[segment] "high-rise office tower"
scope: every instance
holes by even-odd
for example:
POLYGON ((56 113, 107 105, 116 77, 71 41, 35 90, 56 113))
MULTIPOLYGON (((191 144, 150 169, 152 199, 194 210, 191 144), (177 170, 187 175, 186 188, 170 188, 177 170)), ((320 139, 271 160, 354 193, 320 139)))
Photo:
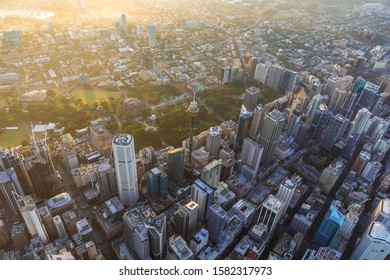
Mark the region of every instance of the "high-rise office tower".
POLYGON ((317 109, 315 109, 313 116, 310 122, 310 125, 312 133, 312 139, 317 140, 320 138, 329 120, 332 115, 331 110, 330 112, 325 104, 321 104, 317 109))
POLYGON ((371 222, 363 235, 355 247, 354 251, 350 259, 353 260, 384 260, 390 253, 390 225, 389 227, 390 219, 390 199, 385 199, 380 201, 371 218, 371 222))
POLYGON ((121 33, 121 22, 118 18, 115 22, 116 31, 117 33, 121 33))
POLYGON ((176 233, 182 236, 185 240, 189 240, 196 231, 196 227, 198 218, 199 207, 197 203, 191 201, 177 210, 174 214, 172 218, 172 227, 175 232, 176 233))
POLYGON ((255 75, 256 67, 258 63, 259 60, 257 58, 253 57, 251 57, 248 62, 248 73, 250 77, 251 78, 253 79, 255 75))
POLYGON ((332 203, 329 209, 322 221, 314 237, 313 241, 315 248, 325 247, 328 246, 344 222, 345 221, 345 217, 332 203))
POLYGON ((282 217, 282 213, 284 208, 284 202, 272 195, 269 195, 267 199, 264 201, 262 206, 257 220, 257 224, 261 223, 267 226, 268 231, 271 235, 276 227, 276 226, 282 217))
POLYGON ((240 67, 236 66, 232 66, 231 68, 230 75, 230 81, 237 81, 241 79, 242 79, 243 73, 243 69, 240 67))
POLYGON ((358 111, 356 116, 352 123, 351 130, 350 128, 349 134, 356 134, 359 136, 363 134, 367 124, 371 116, 371 112, 366 108, 363 108, 358 111))
POLYGON ((241 155, 242 164, 243 164, 249 167, 254 170, 253 174, 256 175, 260 166, 260 162, 262 157, 263 151, 263 146, 262 146, 253 140, 247 137, 248 138, 245 138, 241 155))
POLYGON ((336 183, 343 171, 346 166, 347 161, 341 158, 338 158, 333 161, 329 166, 324 169, 318 181, 318 185, 321 189, 321 191, 328 195, 330 194, 336 183))
POLYGON ((283 76, 280 83, 280 88, 285 91, 288 91, 293 92, 295 87, 298 74, 297 72, 291 70, 285 69, 283 76))
POLYGON ((218 242, 224 228, 225 222, 226 212, 219 206, 215 204, 210 207, 210 218, 207 225, 207 228, 209 232, 209 239, 216 244, 218 244, 218 242))
POLYGON ((221 145, 222 129, 218 126, 214 126, 216 127, 211 127, 208 132, 206 140, 206 150, 211 153, 210 154, 209 159, 213 159, 217 157, 218 157, 220 146, 221 145))
POLYGON ((275 109, 283 113, 286 108, 287 108, 288 104, 288 99, 284 96, 276 100, 276 105, 275 109))
POLYGON ((351 171, 355 171, 357 175, 357 176, 361 176, 362 173, 365 167, 370 160, 371 158, 371 154, 365 151, 361 151, 359 155, 354 162, 351 168, 351 171))
POLYGON ((314 96, 309 106, 309 108, 306 115, 308 120, 311 120, 313 116, 316 109, 320 107, 321 103, 322 105, 324 101, 325 100, 323 95, 318 94, 314 96))
POLYGON ((337 88, 336 88, 332 96, 328 107, 333 113, 334 114, 338 114, 340 111, 341 107, 343 104, 347 96, 347 92, 344 90, 337 88))
POLYGON ((96 165, 94 169, 96 174, 97 181, 95 186, 99 191, 99 195, 102 200, 106 199, 117 194, 118 190, 116 182, 115 171, 111 164, 107 162, 103 162, 98 165, 96 165))
POLYGON ((136 163, 135 153, 134 140, 133 136, 129 134, 117 134, 112 141, 112 147, 114 163, 116 174, 119 198, 123 206, 130 206, 134 205, 137 201, 139 197, 136 163))
POLYGON ((374 84, 369 82, 366 82, 364 88, 359 96, 359 97, 355 106, 353 109, 353 113, 350 118, 354 118, 359 110, 363 108, 367 108, 370 112, 372 112, 377 104, 380 98, 379 90, 380 86, 374 84))
POLYGON ((376 131, 380 128, 381 122, 382 124, 383 119, 377 116, 374 116, 373 118, 369 120, 368 128, 366 132, 366 135, 371 138, 375 131, 376 131))
POLYGON ((296 175, 288 179, 286 179, 280 184, 278 188, 278 192, 276 196, 279 200, 283 201, 284 205, 282 212, 282 217, 284 216, 288 209, 292 198, 296 188, 301 184, 302 180, 302 178, 296 175))
POLYGON ((382 167, 382 164, 378 162, 368 162, 363 171, 361 176, 370 183, 373 183, 378 175, 379 172, 382 167))
POLYGON ((327 96, 331 97, 338 86, 341 80, 341 78, 336 76, 333 76, 329 78, 328 79, 323 89, 322 95, 329 95, 327 96))
POLYGON ((183 178, 184 170, 184 149, 182 148, 179 148, 168 151, 167 156, 167 160, 172 176, 175 181, 179 181, 183 178))
POLYGON ((31 181, 24 163, 24 159, 23 156, 15 152, 11 153, 3 151, 0 151, 0 169, 4 171, 12 167, 20 183, 24 193, 27 194, 31 194, 33 190, 32 182, 31 181))
POLYGON ((298 93, 295 100, 298 101, 299 101, 299 107, 292 108, 294 109, 298 109, 302 112, 306 111, 307 108, 309 104, 310 100, 309 96, 307 95, 306 90, 302 87, 298 93))
POLYGON ((257 141, 260 135, 265 117, 267 113, 267 110, 261 105, 257 105, 254 111, 254 114, 252 123, 250 131, 250 136, 253 140, 257 141))
POLYGON ((351 89, 348 93, 341 108, 340 113, 342 115, 350 119, 352 118, 353 112, 360 95, 361 95, 364 89, 366 82, 363 78, 359 76, 355 81, 351 89))
POLYGON ((269 69, 271 65, 271 64, 267 62, 268 63, 259 63, 256 65, 256 69, 254 77, 254 79, 258 81, 264 85, 266 84, 266 82, 268 74, 269 69))
POLYGON ((312 76, 311 76, 309 81, 308 90, 308 94, 310 98, 311 99, 315 98, 313 97, 321 93, 321 87, 322 89, 321 83, 319 79, 312 76))
POLYGON ((195 202, 198 206, 199 204, 199 209, 198 220, 203 222, 209 219, 210 213, 210 208, 213 203, 214 193, 214 188, 210 186, 206 183, 203 181, 199 179, 197 179, 191 186, 191 200, 195 202))
POLYGON ((21 185, 15 172, 13 168, 12 167, 3 171, 0 171, 0 190, 9 208, 15 216, 19 213, 17 200, 15 198, 14 193, 15 193, 21 196, 25 196, 21 185))
POLYGON ((260 136, 259 142, 264 148, 262 157, 261 162, 265 163, 269 163, 273 159, 276 148, 279 142, 279 139, 285 120, 282 113, 277 110, 273 110, 272 112, 268 113, 264 120, 264 123, 261 135, 260 136))
POLYGON ((329 151, 330 151, 335 143, 341 139, 348 125, 349 121, 348 119, 339 114, 337 115, 333 115, 331 116, 327 125, 323 132, 321 141, 320 145, 325 149, 329 151))
POLYGON ((58 215, 53 217, 53 221, 54 223, 59 236, 62 237, 68 236, 67 235, 66 230, 63 222, 60 216, 58 215))
POLYGON ((168 190, 168 177, 166 173, 162 170, 161 169, 156 167, 147 172, 145 176, 146 178, 147 189, 147 193, 150 199, 153 200, 159 199, 163 199, 163 200, 167 198, 168 190))
POLYGON ((260 89, 253 86, 246 89, 245 92, 244 96, 243 105, 249 110, 253 112, 255 109, 257 105, 258 100, 260 96, 260 89))
POLYGON ((169 238, 168 242, 168 246, 167 259, 170 260, 192 260, 194 259, 194 255, 193 253, 188 246, 186 242, 181 236, 176 236, 174 235, 169 238))
POLYGON ((152 47, 156 47, 157 45, 156 29, 156 25, 154 24, 150 24, 149 27, 149 46, 152 47))
POLYGON ((27 196, 23 197, 19 196, 18 201, 19 210, 22 216, 31 235, 37 234, 41 240, 44 245, 48 244, 49 240, 49 237, 45 228, 42 221, 35 203, 31 196, 27 196))
POLYGON ((222 160, 220 159, 218 160, 214 160, 205 166, 201 171, 201 179, 207 184, 212 187, 214 187, 220 182, 220 178, 222 167, 222 160))
POLYGON ((148 231, 143 222, 144 217, 142 213, 136 207, 131 209, 123 215, 124 227, 124 235, 131 248, 135 251, 139 258, 142 260, 148 259, 150 256, 150 247, 148 235, 148 231))
POLYGON ((266 83, 267 86, 275 90, 275 91, 279 89, 281 80, 282 80, 283 75, 284 71, 284 68, 278 65, 273 65, 271 66, 270 66, 266 83))
POLYGON ((42 198, 48 198, 52 197, 53 192, 52 191, 52 184, 48 183, 51 177, 51 170, 50 163, 46 159, 46 158, 39 155, 35 155, 28 158, 25 158, 24 161, 25 166, 33 187, 33 193, 37 194, 42 198))
POLYGON ((121 27, 122 31, 126 34, 127 32, 127 23, 126 16, 125 14, 121 14, 121 27))
POLYGON ((349 160, 352 155, 353 154, 356 147, 357 141, 358 143, 359 136, 355 134, 350 134, 347 139, 346 142, 345 146, 342 151, 341 153, 341 157, 345 159, 349 160))
POLYGON ((49 238, 52 242, 60 237, 57 230, 54 220, 50 212, 49 213, 49 208, 46 206, 44 207, 39 208, 38 212, 40 216, 47 233, 49 238))
POLYGON ((289 136, 292 136, 294 131, 296 128, 297 123, 299 123, 301 118, 301 114, 299 110, 294 110, 289 118, 288 126, 286 131, 289 136))
POLYGON ((230 81, 231 73, 231 67, 226 66, 226 67, 221 68, 220 78, 221 82, 222 85, 230 81))
POLYGON ((236 137, 235 143, 234 146, 234 152, 238 154, 239 153, 241 152, 242 146, 244 140, 249 134, 253 116, 253 113, 247 109, 243 104, 242 106, 238 123, 236 137))
POLYGON ((157 216, 155 214, 149 206, 144 204, 138 204, 130 209, 123 215, 123 226, 124 236, 130 246, 137 254, 140 259, 147 259, 151 257, 154 259, 163 259, 165 248, 166 226, 166 217, 164 213, 157 216))

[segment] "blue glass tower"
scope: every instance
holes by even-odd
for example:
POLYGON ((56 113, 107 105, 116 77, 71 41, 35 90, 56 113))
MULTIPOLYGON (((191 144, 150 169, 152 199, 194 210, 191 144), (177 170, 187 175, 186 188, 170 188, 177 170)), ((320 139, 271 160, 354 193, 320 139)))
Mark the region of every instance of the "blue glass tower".
POLYGON ((325 216, 322 221, 314 237, 313 242, 315 248, 317 249, 320 247, 327 247, 344 222, 345 216, 333 205, 331 205, 325 216))

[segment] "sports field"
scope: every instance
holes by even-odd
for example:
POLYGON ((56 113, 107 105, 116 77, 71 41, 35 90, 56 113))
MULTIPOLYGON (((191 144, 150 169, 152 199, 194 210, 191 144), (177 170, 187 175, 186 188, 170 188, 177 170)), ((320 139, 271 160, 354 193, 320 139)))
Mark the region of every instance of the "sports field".
POLYGON ((7 148, 10 148, 21 145, 21 142, 26 139, 28 139, 31 134, 30 127, 26 124, 22 122, 19 122, 8 126, 17 127, 19 128, 16 130, 9 130, 3 131, 0 135, 0 146, 7 148))

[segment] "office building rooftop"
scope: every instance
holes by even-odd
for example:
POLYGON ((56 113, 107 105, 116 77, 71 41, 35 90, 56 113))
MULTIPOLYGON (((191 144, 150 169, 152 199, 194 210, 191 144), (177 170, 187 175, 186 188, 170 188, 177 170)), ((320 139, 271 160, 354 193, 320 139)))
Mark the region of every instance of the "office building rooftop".
POLYGON ((277 198, 273 195, 270 195, 263 204, 267 206, 267 207, 272 209, 276 211, 279 211, 283 206, 283 202, 277 198))
POLYGON ((113 144, 120 146, 125 146, 130 145, 130 144, 133 140, 133 136, 129 134, 116 134, 114 138, 112 142, 113 142, 113 144))

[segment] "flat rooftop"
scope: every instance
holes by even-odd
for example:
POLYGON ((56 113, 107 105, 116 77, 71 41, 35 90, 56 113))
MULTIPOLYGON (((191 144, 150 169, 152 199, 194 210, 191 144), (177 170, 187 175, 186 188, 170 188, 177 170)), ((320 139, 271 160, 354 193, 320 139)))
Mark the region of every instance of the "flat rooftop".
POLYGON ((272 209, 278 211, 283 207, 283 202, 273 195, 270 195, 264 203, 267 207, 272 209))

